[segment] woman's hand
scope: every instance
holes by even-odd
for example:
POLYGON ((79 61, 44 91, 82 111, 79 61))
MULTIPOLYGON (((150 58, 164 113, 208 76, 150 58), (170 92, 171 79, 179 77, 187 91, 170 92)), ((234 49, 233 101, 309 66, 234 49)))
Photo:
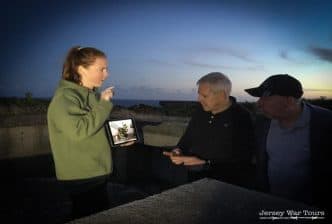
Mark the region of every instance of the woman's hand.
POLYGON ((108 101, 112 99, 114 95, 114 87, 112 86, 113 87, 108 87, 108 88, 101 92, 101 99, 108 101))
POLYGON ((131 141, 120 145, 120 147, 124 147, 133 145, 135 142, 136 141, 131 141))

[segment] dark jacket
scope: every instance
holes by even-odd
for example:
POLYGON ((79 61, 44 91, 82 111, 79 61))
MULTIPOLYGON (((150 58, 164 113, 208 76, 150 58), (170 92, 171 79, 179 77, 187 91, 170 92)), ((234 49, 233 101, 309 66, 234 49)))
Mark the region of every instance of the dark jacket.
POLYGON ((201 172, 193 171, 199 178, 204 177, 208 177, 213 178, 230 183, 244 186, 248 186, 252 176, 250 174, 253 169, 252 164, 254 135, 254 131, 250 113, 243 107, 236 103, 235 98, 231 98, 233 102, 230 108, 225 111, 214 115, 210 112, 205 112, 200 105, 198 109, 193 115, 184 134, 178 143, 178 147, 181 148, 185 155, 193 155, 202 159, 211 161, 211 165, 207 167, 201 172))
MULTIPOLYGON (((312 170, 313 197, 314 203, 313 205, 324 208, 327 208, 328 203, 327 198, 329 198, 331 187, 331 168, 329 164, 331 163, 332 137, 332 111, 306 103, 310 110, 311 115, 310 120, 310 146, 312 170)), ((269 193, 269 186, 267 172, 268 156, 266 150, 266 142, 271 120, 264 118, 259 118, 256 122, 256 141, 257 145, 255 155, 256 153, 257 181, 257 189, 269 193)))

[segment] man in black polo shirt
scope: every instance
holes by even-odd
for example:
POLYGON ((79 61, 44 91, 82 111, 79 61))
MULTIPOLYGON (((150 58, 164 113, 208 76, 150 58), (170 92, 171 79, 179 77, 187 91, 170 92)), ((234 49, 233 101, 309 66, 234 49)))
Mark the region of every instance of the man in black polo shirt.
POLYGON ((206 177, 214 178, 226 182, 247 187, 253 177, 250 175, 252 170, 251 164, 253 144, 253 127, 250 113, 238 104, 236 102, 235 98, 230 96, 232 82, 223 73, 213 72, 204 76, 197 81, 198 89, 198 100, 201 105, 193 115, 184 134, 181 138, 176 148, 169 152, 164 152, 164 155, 168 156, 174 164, 187 166, 190 180, 191 181, 206 177))

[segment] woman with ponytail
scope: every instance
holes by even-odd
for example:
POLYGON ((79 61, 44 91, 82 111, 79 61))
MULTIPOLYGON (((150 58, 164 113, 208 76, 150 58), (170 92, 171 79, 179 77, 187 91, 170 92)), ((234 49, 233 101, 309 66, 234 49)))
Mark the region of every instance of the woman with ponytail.
POLYGON ((108 118, 113 106, 111 100, 113 96, 113 86, 99 93, 98 89, 109 75, 107 57, 103 52, 95 48, 89 47, 73 47, 69 51, 63 65, 62 79, 61 79, 49 106, 47 116, 50 141, 56 172, 56 177, 68 192, 72 202, 72 218, 77 218, 88 215, 109 208, 109 199, 107 191, 107 184, 108 178, 112 170, 112 160, 111 151, 104 127, 104 123, 108 118))

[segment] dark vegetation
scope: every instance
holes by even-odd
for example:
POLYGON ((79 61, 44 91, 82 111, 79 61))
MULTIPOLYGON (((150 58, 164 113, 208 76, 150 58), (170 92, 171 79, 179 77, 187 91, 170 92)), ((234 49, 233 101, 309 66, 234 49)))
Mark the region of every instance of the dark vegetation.
POLYGON ((47 108, 51 100, 47 99, 37 98, 19 98, 15 97, 5 98, 1 97, 0 100, 0 115, 7 115, 28 114, 40 114, 45 113, 47 112, 47 108))
MULTIPOLYGON (((14 97, 8 98, 0 98, 0 116, 8 116, 22 114, 20 115, 37 114, 43 114, 47 112, 47 108, 50 102, 50 99, 34 98, 27 93, 25 98, 18 98, 14 97)), ((156 107, 148 105, 142 104, 131 106, 127 108, 119 105, 115 105, 114 110, 128 109, 137 113, 146 113, 156 114, 156 113, 168 116, 190 117, 191 115, 198 105, 198 102, 192 101, 160 101, 160 107, 156 107)), ((319 99, 305 99, 306 101, 318 106, 320 106, 327 109, 332 110, 332 99, 321 98, 319 99)), ((256 114, 257 110, 255 102, 240 102, 242 105, 254 114, 256 114)))

